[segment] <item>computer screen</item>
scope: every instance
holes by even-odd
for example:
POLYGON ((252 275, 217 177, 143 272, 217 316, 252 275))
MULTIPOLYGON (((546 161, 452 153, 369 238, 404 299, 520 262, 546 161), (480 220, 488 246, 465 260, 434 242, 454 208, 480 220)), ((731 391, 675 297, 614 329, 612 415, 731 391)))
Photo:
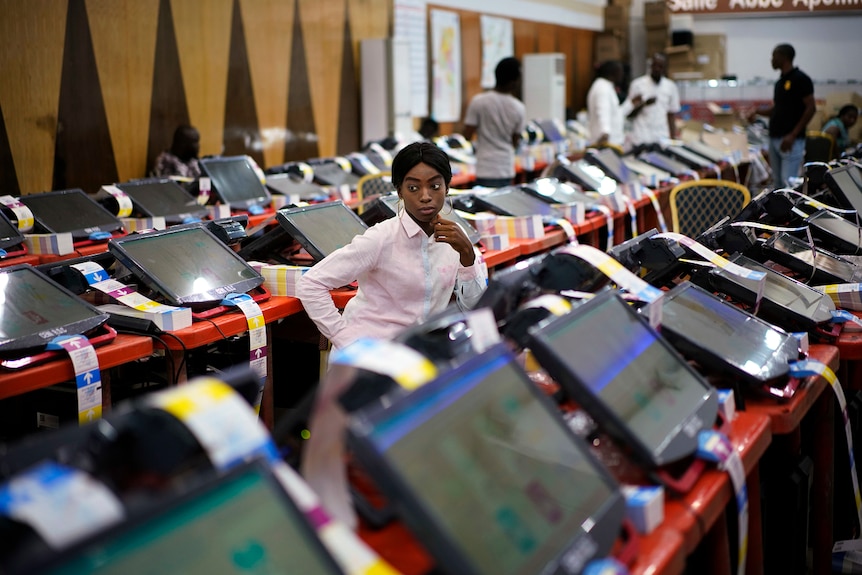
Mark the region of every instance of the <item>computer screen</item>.
POLYGON ((270 194, 253 168, 248 157, 244 156, 204 158, 200 160, 200 165, 204 174, 211 179, 212 189, 222 202, 229 203, 232 208, 248 210, 254 207, 263 208, 269 206, 271 199, 270 194))
POLYGON ((203 226, 175 228, 129 236, 109 242, 109 251, 141 281, 159 294, 172 305, 218 304, 227 295, 233 293, 245 293, 263 284, 263 279, 258 272, 203 226))
POLYGON ((92 199, 82 189, 71 189, 20 196, 20 201, 30 208, 39 227, 48 233, 71 233, 74 240, 86 240, 94 233, 99 232, 115 233, 123 228, 119 219, 92 199))
POLYGON ((833 168, 825 173, 824 178, 833 194, 841 206, 862 213, 862 178, 859 168, 855 165, 851 164, 850 165, 833 168))
POLYGON ((266 181, 266 185, 272 192, 286 196, 297 196, 299 200, 308 201, 325 201, 329 199, 329 193, 320 186, 316 184, 306 182, 289 173, 282 174, 272 174, 267 176, 266 181))
POLYGON ((777 383, 788 375, 790 362, 799 359, 798 340, 788 333, 691 283, 686 282, 674 288, 662 298, 662 334, 683 353, 698 362, 755 384, 777 383))
POLYGON ((565 572, 577 573, 591 557, 606 555, 618 533, 624 511, 616 483, 592 457, 584 441, 574 436, 556 410, 545 401, 502 343, 497 345, 406 396, 395 398, 387 407, 373 406, 356 413, 350 425, 360 463, 396 503, 404 518, 447 573, 518 575, 555 572, 560 559, 584 553, 565 572))
POLYGON ((601 148, 603 149, 589 150, 586 155, 587 160, 599 166, 605 173, 621 183, 629 183, 635 180, 637 176, 624 164, 620 155, 610 148, 601 148))
POLYGON ((804 220, 810 226, 812 234, 829 246, 831 251, 841 254, 857 255, 862 249, 862 228, 854 223, 828 210, 819 210, 804 220))
POLYGON ((326 203, 280 210, 277 213, 277 221, 318 262, 336 250, 350 243, 355 236, 363 234, 368 227, 354 212, 341 201, 326 203))
POLYGON ((688 166, 692 169, 711 168, 715 163, 691 151, 682 146, 671 145, 666 148, 669 154, 688 166))
POLYGON ((720 150, 709 145, 703 142, 698 141, 688 141, 683 144, 683 147, 690 150, 699 155, 717 164, 723 161, 727 155, 720 150))
POLYGON ((315 180, 321 184, 327 186, 340 186, 344 185, 348 186, 351 190, 355 189, 360 178, 351 172, 345 171, 337 162, 328 161, 312 165, 315 180))
POLYGON ((62 555, 62 559, 43 572, 58 575, 84 573, 103 575, 142 575, 150 573, 182 573, 190 575, 269 573, 338 574, 343 573, 317 537, 308 521, 271 475, 259 466, 244 466, 242 470, 219 479, 209 485, 197 488, 189 495, 149 516, 128 521, 62 555))
POLYGON ((689 167, 681 162, 664 154, 657 152, 643 152, 637 157, 641 160, 657 167, 676 176, 691 171, 689 167))
POLYGON ((785 232, 776 232, 763 245, 762 249, 767 255, 778 263, 806 277, 811 276, 814 270, 812 282, 823 283, 857 283, 862 277, 862 269, 852 262, 818 247, 813 248, 805 241, 790 235, 785 232))
POLYGON ((561 213, 550 204, 527 193, 516 186, 508 186, 483 194, 476 193, 474 197, 477 203, 498 214, 509 216, 525 216, 540 215, 544 217, 562 217, 561 213))
POLYGON ((24 242, 24 237, 23 235, 16 225, 14 225, 4 213, 0 211, 0 249, 6 250, 9 248, 20 245, 24 242))
MULTIPOLYGON (((808 286, 781 274, 745 256, 737 255, 729 260, 748 269, 766 273, 759 314, 782 327, 791 328, 797 323, 809 328, 816 324, 830 321, 832 317, 831 313, 835 308, 834 304, 828 296, 808 286)), ((721 280, 715 287, 724 290, 733 297, 753 306, 758 287, 754 281, 731 273, 722 268, 716 268, 709 273, 721 280)))
POLYGON ((204 220, 208 213, 206 207, 197 204, 196 199, 176 182, 169 179, 151 179, 117 184, 116 187, 120 189, 130 197, 137 211, 146 217, 164 217, 167 224, 182 223, 190 219, 204 220))
POLYGON ((14 354, 44 346, 55 337, 60 335, 87 334, 104 323, 109 316, 73 294, 29 265, 19 265, 0 269, 0 354, 14 354))
POLYGON ((654 177, 660 182, 668 180, 672 177, 672 174, 636 158, 629 156, 625 156, 622 161, 634 172, 643 176, 654 177))
POLYGON ((597 200, 587 195, 568 183, 562 182, 554 177, 540 178, 520 186, 522 190, 549 203, 567 204, 568 203, 579 202, 588 205, 596 204, 597 200))
POLYGON ((716 391, 676 353, 664 339, 615 292, 607 292, 580 306, 568 314, 554 319, 531 331, 531 349, 540 363, 595 420, 625 445, 630 446, 644 464, 660 466, 692 454, 697 446, 697 431, 712 426, 717 410, 716 391))

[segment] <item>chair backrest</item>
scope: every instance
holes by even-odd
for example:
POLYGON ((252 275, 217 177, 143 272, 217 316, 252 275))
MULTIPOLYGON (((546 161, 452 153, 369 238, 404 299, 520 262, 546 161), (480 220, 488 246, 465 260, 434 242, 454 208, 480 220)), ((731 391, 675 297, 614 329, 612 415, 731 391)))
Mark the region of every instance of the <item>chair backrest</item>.
POLYGON ((736 215, 750 200, 750 191, 744 186, 732 181, 709 179, 705 179, 680 183, 672 189, 669 198, 674 232, 694 238, 724 217, 736 215))
POLYGON ((368 201, 375 196, 391 193, 394 190, 391 179, 391 172, 381 172, 374 174, 369 174, 361 177, 357 184, 357 194, 358 206, 357 210, 358 214, 362 214, 368 201))
POLYGON ((833 157, 835 142, 831 134, 820 131, 807 131, 805 141, 805 152, 804 159, 805 163, 812 162, 829 162, 833 157))

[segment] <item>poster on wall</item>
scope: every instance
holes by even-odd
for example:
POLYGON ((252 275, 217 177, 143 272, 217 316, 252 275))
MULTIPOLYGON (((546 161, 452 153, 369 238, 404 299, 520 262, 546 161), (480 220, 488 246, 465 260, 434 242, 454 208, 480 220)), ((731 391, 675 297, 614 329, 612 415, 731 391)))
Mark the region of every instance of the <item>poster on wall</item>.
POLYGON ((496 82, 494 73, 497 63, 504 58, 514 56, 513 24, 511 19, 482 15, 481 20, 482 62, 482 70, 481 87, 487 89, 493 88, 496 82))
POLYGON ((454 122, 460 120, 461 106, 461 63, 460 22, 458 13, 441 10, 431 10, 432 69, 432 115, 439 122, 454 122))
POLYGON ((427 21, 427 2, 423 0, 396 0, 394 4, 394 38, 403 39, 409 43, 410 51, 409 57, 410 67, 411 115, 418 117, 427 116, 429 107, 428 96, 427 21))

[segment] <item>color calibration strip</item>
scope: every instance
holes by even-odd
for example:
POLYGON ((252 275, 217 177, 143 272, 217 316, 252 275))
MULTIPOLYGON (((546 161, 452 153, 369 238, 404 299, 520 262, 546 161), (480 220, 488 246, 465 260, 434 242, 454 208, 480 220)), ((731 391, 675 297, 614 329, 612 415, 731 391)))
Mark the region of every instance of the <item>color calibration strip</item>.
POLYGON ((79 424, 86 424, 102 417, 102 385, 98 359, 94 349, 87 338, 82 335, 65 335, 54 338, 47 346, 47 350, 63 350, 69 355, 75 375, 79 424))

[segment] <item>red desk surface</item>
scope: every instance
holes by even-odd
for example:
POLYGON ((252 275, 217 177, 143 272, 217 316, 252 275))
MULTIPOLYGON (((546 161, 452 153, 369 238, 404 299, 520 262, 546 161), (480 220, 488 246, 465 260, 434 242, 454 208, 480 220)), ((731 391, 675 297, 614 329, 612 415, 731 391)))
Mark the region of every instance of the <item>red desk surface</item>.
POLYGON ((535 254, 566 243, 567 239, 565 233, 561 230, 553 230, 545 233, 544 237, 532 239, 510 239, 510 245, 518 246, 521 256, 527 256, 535 254))
POLYGON ((514 262, 521 254, 521 246, 510 241, 510 245, 502 250, 488 250, 482 254, 488 268, 492 268, 514 262))
MULTIPOLYGON (((672 528, 682 535, 685 555, 692 553, 712 526, 721 515, 729 502, 734 500, 733 488, 728 474, 713 467, 703 474, 690 492, 679 498, 668 498, 665 507, 665 521, 661 528, 672 528)), ((748 412, 739 412, 731 425, 730 438, 742 460, 747 476, 754 469, 770 444, 772 437, 769 418, 765 415, 748 412)))
POLYGON ((11 258, 0 259, 0 268, 5 267, 10 267, 15 265, 26 264, 32 265, 34 266, 40 264, 40 259, 38 255, 24 255, 11 258))
MULTIPOLYGON (((55 359, 43 364, 16 370, 3 370, 0 374, 0 400, 13 396, 75 379, 75 374, 71 361, 67 356, 60 355, 55 359)), ((109 344, 95 348, 101 370, 118 366, 139 359, 150 356, 153 352, 153 343, 151 337, 120 334, 109 344)))
POLYGON ((62 255, 50 254, 42 254, 38 256, 39 262, 41 264, 48 263, 75 258, 99 254, 106 252, 108 248, 107 242, 102 242, 78 247, 71 253, 62 255))
POLYGON ((634 564, 630 566, 629 573, 633 575, 678 575, 684 572, 686 557, 683 546, 683 536, 672 529, 660 527, 648 535, 641 537, 637 557, 634 564))
POLYGON ((841 361, 855 361, 862 360, 862 332, 843 330, 837 340, 836 345, 839 351, 841 361))

